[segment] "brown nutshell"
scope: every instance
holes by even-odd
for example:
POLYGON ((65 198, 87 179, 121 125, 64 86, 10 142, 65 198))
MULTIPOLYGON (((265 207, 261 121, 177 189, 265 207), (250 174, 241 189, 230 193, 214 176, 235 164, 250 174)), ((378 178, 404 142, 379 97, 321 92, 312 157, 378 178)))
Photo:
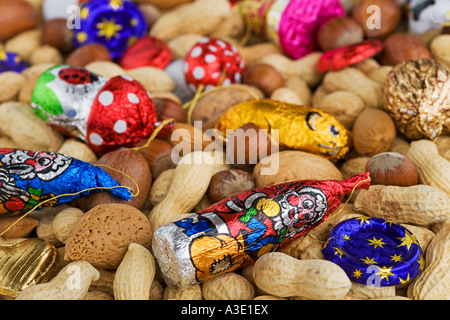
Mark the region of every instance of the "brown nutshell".
POLYGON ((112 269, 116 269, 124 256, 130 243, 136 243, 141 245, 148 249, 150 248, 153 232, 147 217, 139 210, 131 206, 123 204, 102 204, 86 212, 73 226, 66 241, 64 261, 78 261, 82 260, 90 262, 95 268, 112 269))
POLYGON ((431 53, 423 42, 415 36, 411 34, 407 33, 395 33, 387 38, 384 43, 384 48, 380 55, 380 60, 381 64, 394 66, 404 61, 409 60, 415 60, 423 58, 431 58, 431 53))
POLYGON ((0 19, 0 42, 3 42, 22 32, 32 29, 36 27, 38 23, 38 14, 34 8, 26 1, 20 0, 10 1, 12 0, 0 0, 0 10, 1 14, 0 19))
POLYGON ((370 173, 371 180, 371 184, 402 186, 411 186, 419 183, 419 175, 416 167, 410 158, 403 154, 395 152, 383 152, 372 157, 366 162, 365 170, 370 173))
POLYGON ((209 199, 211 203, 215 203, 234 195, 251 189, 255 188, 255 184, 251 174, 245 171, 237 169, 231 169, 227 170, 221 171, 212 176, 209 187, 207 193, 209 199))
POLYGON ((357 153, 363 156, 372 156, 379 153, 389 151, 396 137, 396 127, 391 117, 384 110, 368 107, 359 114, 355 121, 353 129, 353 144, 357 153))
POLYGON ((327 51, 335 49, 341 47, 361 42, 364 38, 364 31, 361 25, 356 22, 355 20, 350 17, 337 17, 329 21, 320 28, 317 37, 318 43, 322 50, 327 51))
POLYGON ((106 191, 93 193, 83 199, 83 211, 89 210, 100 204, 118 203, 133 206, 139 209, 143 207, 147 199, 152 182, 152 179, 149 166, 146 159, 138 151, 132 150, 117 150, 103 155, 96 163, 99 167, 107 172, 115 180, 122 186, 128 187, 132 189, 132 193, 135 195, 131 201, 122 200, 110 194, 106 191), (139 188, 139 194, 137 194, 137 185, 139 188))

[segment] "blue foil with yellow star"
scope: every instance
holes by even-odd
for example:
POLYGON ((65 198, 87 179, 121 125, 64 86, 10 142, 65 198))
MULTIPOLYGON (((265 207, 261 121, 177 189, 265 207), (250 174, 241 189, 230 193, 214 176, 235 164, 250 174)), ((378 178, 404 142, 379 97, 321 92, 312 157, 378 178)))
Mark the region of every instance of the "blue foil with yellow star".
POLYGON ((416 238, 408 229, 391 221, 374 217, 358 217, 343 221, 334 227, 330 233, 321 251, 326 259, 335 263, 343 269, 351 280, 365 285, 378 287, 393 286, 407 283, 416 277, 424 268, 424 260, 422 251, 416 238))
POLYGON ((89 43, 99 43, 105 45, 109 50, 111 58, 115 59, 121 57, 126 49, 148 32, 148 25, 142 13, 139 9, 132 1, 126 0, 92 0, 82 4, 80 8, 80 27, 74 29, 74 42, 75 46, 79 47, 89 43))
POLYGON ((22 60, 20 56, 16 53, 4 51, 5 50, 0 50, 0 73, 8 71, 12 71, 20 73, 29 66, 29 65, 26 61, 22 60))

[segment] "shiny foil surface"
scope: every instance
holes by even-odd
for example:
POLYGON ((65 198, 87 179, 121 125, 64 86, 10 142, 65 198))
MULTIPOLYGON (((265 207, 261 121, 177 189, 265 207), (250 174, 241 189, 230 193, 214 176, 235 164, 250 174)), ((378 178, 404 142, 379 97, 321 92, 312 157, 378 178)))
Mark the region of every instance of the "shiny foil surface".
POLYGON ((383 50, 383 43, 379 40, 368 40, 363 42, 339 48, 325 52, 321 57, 318 62, 317 70, 321 73, 324 73, 328 71, 336 71, 352 65, 362 61, 375 55, 383 50))
POLYGON ((370 187, 369 173, 362 173, 343 181, 331 180, 318 181, 310 180, 299 181, 246 191, 223 200, 201 211, 186 218, 160 227, 155 231, 152 244, 153 252, 167 284, 179 288, 188 286, 237 269, 250 264, 264 254, 278 249, 316 227, 338 208, 343 196, 357 189, 370 187))
POLYGON ((196 92, 201 84, 206 91, 220 85, 226 86, 232 84, 238 84, 242 82, 243 75, 246 65, 244 60, 239 53, 235 46, 221 39, 215 38, 204 38, 194 45, 188 52, 184 60, 183 69, 185 76, 186 82, 192 91, 196 92))
POLYGON ((270 9, 275 1, 276 0, 243 0, 236 5, 237 9, 241 14, 248 25, 247 25, 254 34, 264 37, 267 37, 266 26, 267 13, 270 9))
POLYGON ((0 73, 8 71, 12 71, 20 73, 30 65, 20 57, 17 53, 5 51, 6 50, 0 50, 0 73))
POLYGON ((104 154, 110 151, 117 150, 122 147, 132 147, 143 139, 148 138, 156 128, 157 119, 156 112, 152 99, 150 95, 141 84, 132 78, 125 75, 121 75, 112 78, 103 86, 94 99, 87 123, 87 135, 86 139, 87 143, 96 154, 104 154))
POLYGON ((260 127, 269 131, 275 129, 279 130, 279 141, 280 149, 293 149, 305 151, 321 155, 332 160, 337 160, 343 158, 350 148, 350 135, 348 131, 335 117, 320 110, 307 106, 303 106, 266 99, 256 99, 240 103, 228 109, 221 117, 214 127, 220 130, 225 137, 227 136, 227 129, 235 130, 247 123, 253 123, 260 127))
POLYGON ((258 1, 246 0, 238 4, 239 12, 242 14, 254 33, 265 37, 280 47, 286 55, 292 59, 298 59, 312 52, 319 50, 317 39, 318 30, 331 19, 346 15, 340 0, 266 0, 258 1))
POLYGON ((346 15, 340 0, 291 0, 287 6, 280 19, 278 33, 280 46, 287 55, 293 59, 298 59, 306 55, 319 49, 317 41, 317 34, 320 28, 331 19, 346 15))
POLYGON ((425 138, 433 140, 441 134, 450 132, 450 69, 444 64, 433 59, 420 59, 414 60, 406 61, 395 66, 387 77, 384 90, 384 108, 390 115, 393 119, 399 131, 408 138, 414 140, 425 138))
POLYGON ((57 257, 58 253, 57 249, 49 243, 43 240, 36 238, 26 239, 0 240, 0 294, 9 296, 14 298, 24 289, 30 286, 48 281, 54 274, 57 270, 58 265, 58 261, 57 257))
POLYGON ((142 13, 136 5, 131 0, 90 0, 92 1, 82 3, 80 7, 80 24, 79 28, 74 28, 73 43, 78 47, 88 43, 101 43, 107 47, 113 59, 121 57, 125 50, 141 37, 146 35, 148 28, 147 23, 142 13))
POLYGON ((84 140, 86 139, 87 122, 94 100, 98 92, 108 79, 95 74, 81 67, 73 67, 66 65, 59 65, 50 68, 41 74, 33 90, 31 105, 36 113, 39 117, 65 134, 84 140))
POLYGON ((339 265, 346 273, 351 280, 366 285, 371 285, 379 287, 401 285, 412 280, 425 268, 425 264, 422 251, 416 238, 409 230, 399 224, 381 218, 359 217, 349 219, 341 222, 332 229, 325 243, 322 251, 325 258, 339 265))
POLYGON ((128 189, 123 188, 102 169, 93 165, 59 153, 32 151, 16 149, 0 149, 0 214, 18 214, 27 212, 42 202, 42 207, 51 207, 60 205, 90 194, 94 190, 86 190, 92 188, 100 188, 94 191, 105 191, 104 187, 118 187, 107 191, 123 200, 131 200, 132 196, 128 189))
POLYGON ((155 67, 163 70, 169 65, 172 60, 173 56, 172 52, 168 45, 163 41, 155 37, 147 36, 142 37, 127 49, 117 63, 124 69, 130 69, 148 66, 155 67))

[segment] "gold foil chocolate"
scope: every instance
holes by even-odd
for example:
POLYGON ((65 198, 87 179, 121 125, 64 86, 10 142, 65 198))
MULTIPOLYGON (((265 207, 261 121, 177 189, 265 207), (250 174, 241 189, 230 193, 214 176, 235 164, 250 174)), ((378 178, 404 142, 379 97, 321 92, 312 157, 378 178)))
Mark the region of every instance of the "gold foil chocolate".
POLYGON ((24 239, 4 240, 0 237, 0 294, 16 297, 23 289, 32 285, 45 282, 49 280, 55 272, 58 265, 57 254, 57 249, 46 241, 36 238, 24 239))
POLYGON ((296 105, 267 99, 258 99, 242 102, 230 108, 224 113, 214 127, 221 131, 224 136, 228 137, 231 130, 235 130, 247 123, 253 123, 263 129, 267 129, 270 134, 273 129, 278 129, 279 145, 281 149, 293 149, 305 151, 321 155, 330 160, 337 160, 343 158, 350 148, 350 135, 347 129, 333 116, 318 109, 307 106, 296 105))
POLYGON ((450 69, 444 64, 432 59, 419 59, 406 61, 395 66, 392 71, 388 74, 385 85, 385 99, 384 108, 390 115, 393 119, 399 131, 408 138, 414 140, 425 138, 433 140, 443 133, 450 132, 450 69))

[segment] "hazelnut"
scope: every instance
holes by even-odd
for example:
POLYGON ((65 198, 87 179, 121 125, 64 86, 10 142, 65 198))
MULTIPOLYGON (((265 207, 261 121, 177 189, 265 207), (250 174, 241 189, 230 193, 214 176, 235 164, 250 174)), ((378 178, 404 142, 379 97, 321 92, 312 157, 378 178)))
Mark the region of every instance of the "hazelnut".
POLYGON ((322 26, 319 31, 317 37, 318 43, 322 50, 327 51, 335 49, 341 47, 361 42, 364 38, 364 31, 361 25, 359 24, 353 19, 349 17, 338 17, 333 19, 332 19, 322 26))
POLYGON ((380 38, 382 39, 393 33, 401 21, 402 13, 402 9, 397 0, 361 0, 354 8, 352 16, 363 28, 367 38, 380 38), (379 12, 371 10, 371 8, 379 8, 379 12), (376 19, 379 19, 379 26, 376 25, 376 19))
POLYGON ((387 112, 376 108, 366 107, 358 116, 355 121, 353 128, 353 144, 358 154, 362 156, 368 156, 370 157, 376 154, 389 151, 396 137, 396 128, 394 122, 387 112))
POLYGON ((271 65, 264 63, 256 63, 247 67, 244 74, 243 79, 243 83, 249 85, 256 87, 264 93, 266 97, 270 97, 274 91, 284 86, 284 79, 280 72, 271 65))
POLYGON ((371 181, 372 184, 402 186, 408 186, 417 185, 419 182, 419 175, 416 167, 409 157, 403 154, 395 152, 384 152, 373 156, 367 161, 365 169, 370 173, 371 181))
POLYGON ((66 54, 72 51, 74 47, 73 43, 71 30, 67 28, 67 23, 66 19, 56 18, 57 19, 52 19, 45 22, 42 28, 42 33, 41 37, 43 45, 49 45, 58 49, 61 53, 66 54))
POLYGON ((394 66, 404 61, 409 60, 415 60, 423 58, 431 58, 430 52, 424 43, 418 38, 412 34, 408 33, 395 33, 387 38, 384 43, 384 48, 380 55, 380 63, 384 65, 389 65, 394 66))
POLYGON ((92 62, 99 61, 108 61, 112 62, 112 59, 108 50, 104 45, 97 43, 90 43, 82 46, 73 51, 66 59, 66 64, 74 66, 79 66, 84 67, 92 62))
POLYGON ((226 152, 227 160, 239 169, 250 170, 265 156, 270 156, 272 148, 272 144, 273 142, 268 134, 258 126, 252 123, 247 123, 239 128, 230 136, 226 145, 226 152))
MULTIPOLYGON (((173 147, 171 144, 164 140, 158 139, 154 139, 147 148, 140 149, 139 151, 144 157, 146 159, 150 169, 153 180, 157 178, 162 172, 168 169, 176 167, 171 158, 171 154, 173 147)), ((137 144, 137 147, 143 146, 148 140, 143 140, 137 144)))
POLYGON ((157 115, 158 120, 163 121, 167 119, 174 119, 178 123, 187 123, 187 113, 185 109, 183 109, 182 105, 172 99, 168 98, 157 97, 152 99, 155 106, 155 110, 157 115))
POLYGON ((12 0, 0 0, 0 10, 1 14, 0 19, 0 42, 3 42, 22 32, 35 28, 38 24, 38 14, 36 10, 26 1, 20 0, 10 1, 12 0))
POLYGON ((143 155, 137 151, 127 149, 114 151, 109 152, 102 156, 96 163, 104 170, 115 180, 122 186, 130 187, 135 195, 131 201, 122 200, 106 192, 94 192, 82 199, 82 210, 87 211, 100 204, 109 204, 114 203, 125 204, 140 209, 145 205, 152 183, 152 179, 149 166, 143 155), (139 193, 137 195, 136 183, 139 188, 139 193), (102 167, 99 165, 105 165, 108 167, 102 167))
POLYGON ((234 195, 251 189, 255 188, 255 184, 251 174, 245 171, 238 169, 231 169, 218 172, 212 176, 209 187, 207 191, 207 195, 211 203, 215 203, 234 195))

